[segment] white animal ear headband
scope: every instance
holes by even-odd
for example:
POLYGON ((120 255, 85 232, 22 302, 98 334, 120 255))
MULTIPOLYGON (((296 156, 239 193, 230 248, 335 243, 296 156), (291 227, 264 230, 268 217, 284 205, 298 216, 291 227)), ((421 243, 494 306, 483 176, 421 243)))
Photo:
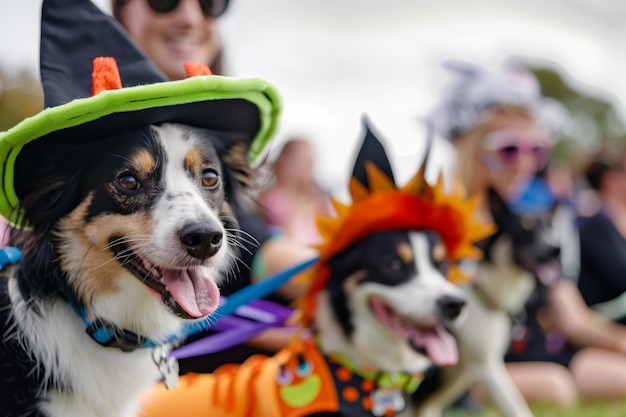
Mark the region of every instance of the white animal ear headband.
POLYGON ((570 121, 566 110, 560 103, 541 94, 539 83, 532 72, 521 65, 510 62, 504 64, 496 70, 489 70, 468 62, 447 59, 442 65, 448 72, 450 77, 448 82, 444 87, 435 106, 425 117, 437 134, 449 140, 481 123, 489 109, 498 105, 516 105, 528 109, 544 129, 555 133, 566 130, 570 121))

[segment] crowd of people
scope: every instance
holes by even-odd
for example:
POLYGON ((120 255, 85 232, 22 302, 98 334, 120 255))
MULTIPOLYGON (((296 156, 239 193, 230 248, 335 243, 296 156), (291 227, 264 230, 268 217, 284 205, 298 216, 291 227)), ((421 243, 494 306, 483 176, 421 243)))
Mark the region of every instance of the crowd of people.
MULTIPOLYGON (((440 137, 451 142, 457 159, 452 163, 468 194, 483 196, 492 188, 513 204, 533 189, 528 186, 536 180, 544 182, 569 215, 570 230, 562 229, 562 236, 575 236, 566 240, 563 250, 563 276, 550 286, 538 288, 527 306, 527 326, 532 340, 523 351, 512 352, 507 356, 509 373, 526 400, 570 405, 581 399, 626 397, 626 277, 620 275, 626 271, 626 147, 602 149, 589 155, 581 169, 557 171, 572 185, 592 189, 593 205, 586 201, 585 216, 577 215, 576 189, 562 190, 551 175, 550 155, 568 118, 565 109, 541 94, 540 87, 531 72, 519 66, 511 65, 491 71, 467 63, 450 62, 447 67, 455 74, 441 92, 441 98, 427 117, 440 137), (562 341, 555 346, 554 337, 562 341)), ((315 180, 314 166, 324 162, 315 158, 314 141, 306 138, 293 138, 285 143, 278 157, 272 161, 273 177, 269 184, 259 184, 258 194, 250 196, 250 205, 238 208, 237 217, 244 237, 239 276, 229 278, 220 289, 225 296, 315 255, 315 246, 319 238, 315 226, 315 213, 330 209, 324 192, 315 180)), ((112 0, 113 15, 160 70, 172 80, 186 78, 183 66, 185 62, 207 62, 215 74, 228 74, 216 20, 228 10, 229 0, 112 0)), ((278 328, 266 331, 244 344, 222 352, 181 361, 181 371, 210 372, 225 363, 239 363, 254 353, 270 354, 281 348, 292 335, 290 329, 278 328)), ((272 300, 288 306, 306 290, 303 283, 294 280, 272 296, 272 300)), ((488 208, 485 204, 476 211, 481 220, 491 220, 488 208)))

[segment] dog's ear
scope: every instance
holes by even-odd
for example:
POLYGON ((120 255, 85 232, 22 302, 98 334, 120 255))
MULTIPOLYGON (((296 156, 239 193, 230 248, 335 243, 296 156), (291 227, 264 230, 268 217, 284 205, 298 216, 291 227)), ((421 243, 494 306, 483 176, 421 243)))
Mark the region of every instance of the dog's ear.
POLYGON ((258 187, 259 183, 258 178, 256 174, 257 170, 253 168, 248 158, 248 143, 235 135, 222 133, 217 133, 218 140, 215 146, 223 166, 224 176, 225 200, 235 209, 243 203, 243 198, 245 194, 249 194, 258 187))
POLYGON ((371 124, 365 115, 362 120, 366 133, 354 165, 352 176, 367 188, 370 189, 366 169, 366 165, 368 162, 373 164, 389 178, 395 183, 394 177, 391 165, 381 141, 376 135, 370 126, 371 124))
POLYGON ((241 142, 237 142, 228 148, 222 159, 223 164, 239 187, 242 187, 248 190, 253 189, 256 185, 254 171, 248 159, 248 148, 241 142))
POLYGON ((513 215, 513 213, 506 202, 495 189, 489 186, 488 193, 488 199, 490 211, 493 217, 496 224, 502 224, 501 221, 513 215))
POLYGON ((79 186, 81 173, 78 169, 75 173, 48 177, 41 180, 31 193, 21 197, 18 209, 22 211, 23 215, 20 219, 20 227, 11 229, 9 244, 18 245, 25 251, 39 241, 43 241, 44 237, 50 234, 57 220, 71 212, 80 202, 79 186))

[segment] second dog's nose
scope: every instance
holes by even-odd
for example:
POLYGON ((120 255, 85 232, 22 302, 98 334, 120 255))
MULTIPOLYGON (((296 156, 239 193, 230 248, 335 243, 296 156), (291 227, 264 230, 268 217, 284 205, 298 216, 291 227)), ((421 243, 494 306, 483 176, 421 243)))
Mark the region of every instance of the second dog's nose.
POLYGON ((443 316, 447 319, 452 320, 458 317, 461 313, 466 303, 464 299, 456 296, 450 295, 445 295, 437 299, 437 304, 443 316))
POLYGON ((182 228, 179 233, 179 237, 180 241, 186 249, 189 255, 195 258, 203 260, 215 255, 222 245, 223 235, 222 231, 203 223, 191 224, 182 228))

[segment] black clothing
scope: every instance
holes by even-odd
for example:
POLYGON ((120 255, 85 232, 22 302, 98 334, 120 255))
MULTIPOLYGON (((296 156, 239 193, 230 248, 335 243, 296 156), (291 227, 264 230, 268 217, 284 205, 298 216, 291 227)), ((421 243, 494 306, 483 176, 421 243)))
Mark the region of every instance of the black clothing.
POLYGON ((525 306, 526 320, 514 325, 512 343, 505 357, 506 362, 544 361, 558 363, 567 367, 578 350, 566 342, 563 334, 553 327, 549 315, 547 296, 548 289, 538 285, 525 306), (520 326, 524 329, 523 336, 516 338, 516 333, 519 332, 520 326))
MULTIPOLYGON (((578 284, 582 297, 588 305, 592 306, 612 300, 626 292, 626 240, 615 227, 611 221, 606 215, 600 213, 590 217, 580 219, 581 252, 581 271, 578 284)), ((626 308, 609 318, 626 325, 626 308)))

